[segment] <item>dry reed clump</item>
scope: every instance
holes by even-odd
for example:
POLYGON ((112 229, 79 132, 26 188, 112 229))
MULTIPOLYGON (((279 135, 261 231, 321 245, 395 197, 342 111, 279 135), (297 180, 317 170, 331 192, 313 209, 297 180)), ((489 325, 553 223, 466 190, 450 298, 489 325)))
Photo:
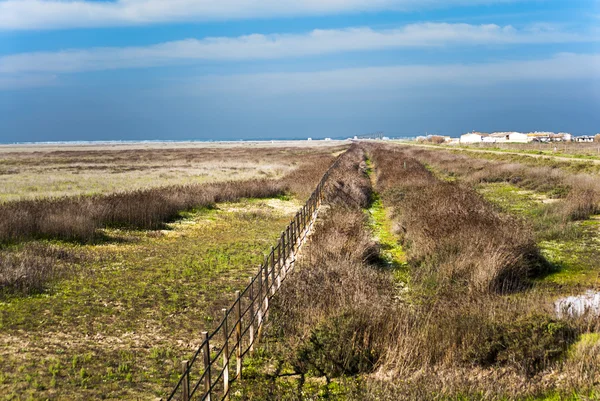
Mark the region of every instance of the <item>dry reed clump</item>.
POLYGON ((372 159, 378 168, 377 185, 387 204, 394 208, 395 218, 399 221, 412 263, 420 267, 414 271, 415 281, 440 288, 460 286, 475 291, 508 291, 524 285, 531 272, 539 267, 540 259, 532 233, 518 221, 508 216, 500 214, 474 191, 466 186, 440 181, 420 163, 400 151, 379 147, 371 148, 372 159))
POLYGON ((247 197, 268 197, 280 195, 285 192, 285 183, 267 180, 251 180, 240 182, 231 182, 215 184, 180 186, 149 189, 101 196, 83 197, 73 197, 58 199, 27 200, 0 205, 0 242, 14 242, 34 238, 58 238, 68 240, 90 241, 94 239, 97 228, 119 226, 147 229, 157 229, 169 220, 177 216, 180 211, 209 206, 217 202, 232 201, 247 197))
POLYGON ((42 292, 52 280, 59 278, 64 272, 64 266, 60 266, 60 263, 67 263, 79 260, 78 256, 52 245, 44 246, 38 244, 30 243, 16 251, 0 251, 0 297, 11 295, 28 295, 42 292))
POLYGON ((128 227, 140 229, 157 229, 163 227, 164 223, 176 217, 181 211, 208 206, 221 202, 234 201, 244 198, 262 198, 278 196, 290 192, 302 197, 306 196, 331 163, 332 156, 324 156, 309 164, 305 164, 280 180, 255 179, 245 181, 163 187, 87 197, 81 196, 56 199, 44 199, 13 202, 0 205, 0 244, 38 238, 55 238, 88 242, 94 240, 98 228, 109 227, 128 227))

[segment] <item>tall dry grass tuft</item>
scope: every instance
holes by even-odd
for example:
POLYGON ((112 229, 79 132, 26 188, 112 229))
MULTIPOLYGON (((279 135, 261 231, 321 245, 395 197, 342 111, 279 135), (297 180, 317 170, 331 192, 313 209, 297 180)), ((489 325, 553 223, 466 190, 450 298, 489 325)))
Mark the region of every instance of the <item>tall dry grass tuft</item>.
POLYGON ((414 273, 416 281, 429 286, 434 285, 439 288, 451 287, 450 291, 454 291, 456 284, 471 291, 511 291, 523 286, 532 272, 541 265, 533 234, 516 219, 499 213, 477 193, 467 186, 439 180, 419 162, 400 150, 382 147, 371 147, 369 152, 378 170, 377 185, 387 204, 392 207, 413 264, 420 266, 414 273))
POLYGON ((52 245, 43 245, 30 243, 15 251, 0 251, 0 297, 11 295, 28 295, 42 292, 50 282, 62 276, 66 272, 64 264, 80 260, 80 256, 64 250, 52 245))
POLYGON ((0 204, 0 243, 18 242, 23 240, 41 238, 54 238, 89 242, 95 239, 98 228, 109 227, 127 227, 141 229, 157 229, 163 227, 165 223, 174 218, 182 211, 203 207, 207 207, 219 202, 236 201, 242 198, 264 198, 278 196, 290 192, 300 197, 306 197, 332 162, 332 156, 325 155, 307 164, 303 164, 286 176, 278 180, 258 179, 242 181, 162 187, 86 197, 82 196, 50 199, 29 200, 0 204))
POLYGON ((148 229, 156 229, 162 227, 164 223, 177 216, 180 211, 209 206, 217 202, 233 201, 246 197, 269 197, 281 195, 287 189, 283 182, 267 180, 252 180, 248 181, 219 183, 215 184, 166 187, 87 197, 71 197, 60 199, 46 199, 15 202, 0 205, 0 242, 15 242, 35 238, 58 238, 68 240, 92 241, 98 228, 114 226, 148 229))

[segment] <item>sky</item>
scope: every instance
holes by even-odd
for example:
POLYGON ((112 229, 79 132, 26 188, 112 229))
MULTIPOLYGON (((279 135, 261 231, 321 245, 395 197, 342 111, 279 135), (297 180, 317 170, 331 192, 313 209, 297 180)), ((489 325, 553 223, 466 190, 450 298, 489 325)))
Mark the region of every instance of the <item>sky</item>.
POLYGON ((392 137, 437 134, 456 136, 469 131, 555 131, 582 135, 600 133, 600 0, 0 0, 0 143, 60 141, 143 140, 220 140, 342 138, 382 131, 392 137))

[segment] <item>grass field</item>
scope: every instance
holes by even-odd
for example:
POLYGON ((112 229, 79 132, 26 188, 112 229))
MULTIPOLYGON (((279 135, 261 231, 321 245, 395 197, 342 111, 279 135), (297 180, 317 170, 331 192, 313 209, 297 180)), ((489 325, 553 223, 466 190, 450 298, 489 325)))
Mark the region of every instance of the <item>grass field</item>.
MULTIPOLYGON (((182 360, 196 349, 200 331, 211 328, 222 307, 229 305, 235 290, 243 288, 268 249, 276 240, 333 159, 343 148, 336 146, 228 146, 193 149, 71 149, 57 153, 56 149, 44 149, 40 154, 21 149, 17 152, 0 153, 3 167, 20 168, 1 188, 8 193, 9 182, 26 182, 28 176, 43 175, 35 189, 9 187, 20 200, 5 200, 3 207, 17 212, 33 210, 29 199, 36 198, 46 210, 66 202, 75 206, 61 209, 60 222, 71 221, 80 224, 81 205, 111 205, 112 189, 119 190, 119 204, 127 204, 131 198, 137 208, 149 210, 148 196, 158 196, 165 201, 184 190, 193 196, 191 202, 174 203, 180 210, 154 227, 94 223, 93 236, 85 239, 70 239, 57 231, 48 231, 44 238, 26 237, 4 241, 0 247, 0 399, 10 400, 33 399, 87 400, 92 399, 154 399, 165 396, 176 382, 182 360), (81 169, 83 175, 71 190, 59 191, 52 185, 47 185, 42 171, 61 180, 74 169, 81 169), (198 184, 197 167, 201 165, 212 183, 198 184), (227 191, 229 195, 206 198, 205 191, 227 191), (94 197, 72 197, 86 193, 95 193, 94 197), (232 179, 240 183, 231 185, 223 181, 232 179), (135 187, 149 192, 131 192, 135 187)), ((14 220, 12 224, 22 224, 23 220, 14 220)))
POLYGON ((59 197, 67 195, 88 195, 172 185, 240 180, 252 178, 279 178, 296 168, 300 162, 314 154, 332 149, 334 153, 343 145, 339 142, 315 142, 302 142, 252 143, 243 145, 229 144, 174 144, 70 146, 42 145, 32 146, 0 146, 0 202, 46 197, 59 197))
MULTIPOLYGON (((166 187, 48 201, 23 199, 2 205, 13 227, 30 220, 11 218, 16 212, 44 217, 37 205, 48 205, 67 221, 82 204, 90 211, 93 236, 67 240, 61 231, 46 230, 44 237, 6 236, 0 252, 3 258, 3 289, 0 307, 0 393, 7 399, 152 399, 165 396, 177 380, 181 360, 188 358, 199 344, 199 332, 215 326, 220 309, 231 304, 233 291, 244 286, 267 250, 334 159, 340 158, 325 187, 325 200, 314 230, 295 267, 273 300, 264 334, 253 355, 244 362, 243 381, 233 382, 232 400, 573 400, 596 399, 600 396, 600 325, 594 311, 570 315, 555 305, 561 299, 600 290, 600 185, 595 169, 577 167, 579 161, 554 161, 514 155, 470 153, 369 142, 342 147, 273 147, 257 167, 277 160, 289 169, 267 178, 166 187), (36 286, 18 276, 27 262, 42 285, 36 286), (149 222, 136 212, 135 204, 160 215, 149 222), (167 211, 151 205, 170 203, 167 211), (42 275, 48 262, 54 268, 42 275)), ((226 147, 210 151, 237 154, 237 160, 252 159, 259 152, 226 147)))

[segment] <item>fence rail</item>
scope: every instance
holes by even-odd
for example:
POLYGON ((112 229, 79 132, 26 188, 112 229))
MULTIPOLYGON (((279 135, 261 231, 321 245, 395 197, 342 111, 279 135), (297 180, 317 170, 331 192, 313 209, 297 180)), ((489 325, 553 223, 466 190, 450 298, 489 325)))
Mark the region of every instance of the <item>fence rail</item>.
POLYGON ((272 247, 255 275, 249 279, 249 284, 244 290, 235 292, 235 300, 231 306, 222 310, 223 314, 220 324, 210 333, 202 332, 202 342, 190 360, 182 361, 180 379, 166 400, 229 400, 230 383, 242 378, 243 357, 254 350, 254 346, 261 336, 262 329, 269 312, 269 301, 275 294, 294 265, 296 254, 308 235, 317 217, 319 207, 323 199, 323 189, 330 174, 340 160, 339 156, 323 176, 307 202, 296 214, 282 234, 276 246, 272 247))

